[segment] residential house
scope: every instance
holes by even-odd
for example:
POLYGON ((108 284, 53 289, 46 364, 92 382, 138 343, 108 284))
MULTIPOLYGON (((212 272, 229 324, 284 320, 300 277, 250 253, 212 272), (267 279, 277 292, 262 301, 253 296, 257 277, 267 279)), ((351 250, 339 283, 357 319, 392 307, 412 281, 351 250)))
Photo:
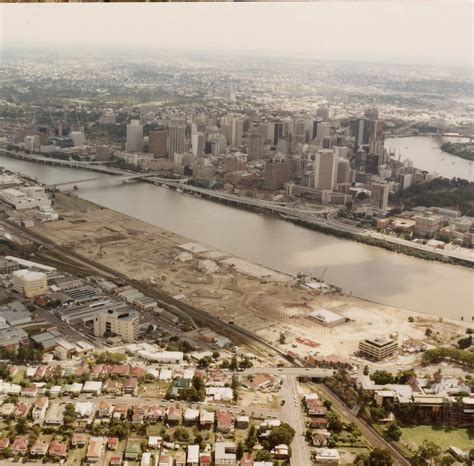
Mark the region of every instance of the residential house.
POLYGON ((47 409, 49 405, 49 401, 47 397, 41 396, 36 399, 33 408, 32 413, 32 417, 33 421, 36 421, 44 419, 47 409))
POLYGON ((122 464, 122 460, 123 456, 122 453, 116 453, 110 457, 109 465, 112 466, 121 466, 122 464))
POLYGON ((136 461, 139 457, 141 454, 141 445, 139 442, 128 439, 127 442, 125 449, 124 456, 125 459, 130 460, 136 461))
POLYGON ((59 441, 57 440, 53 440, 49 446, 48 455, 54 458, 66 458, 67 456, 67 444, 59 441))
POLYGON ((118 448, 119 442, 119 441, 118 437, 109 437, 107 441, 107 449, 110 450, 114 451, 118 448))
POLYGON ((81 448, 85 446, 88 442, 89 440, 89 436, 88 434, 80 433, 73 433, 71 440, 71 446, 74 448, 81 448))
POLYGON ((280 445, 276 445, 272 451, 273 456, 277 459, 288 459, 289 455, 289 449, 288 445, 284 444, 278 444, 280 445))
POLYGON ((96 416, 96 418, 103 419, 109 419, 111 418, 114 411, 114 406, 107 401, 108 400, 102 399, 99 403, 97 407, 96 416))
POLYGON ((28 414, 31 407, 31 405, 22 402, 18 402, 15 407, 14 413, 13 414, 15 418, 23 417, 27 417, 28 414))
POLYGON ((216 442, 214 448, 214 462, 215 466, 236 466, 236 447, 234 442, 216 442))
POLYGON ((87 463, 95 463, 99 462, 104 450, 105 441, 103 437, 91 437, 90 440, 89 445, 87 449, 85 459, 87 463))
POLYGON ((126 405, 115 405, 113 413, 113 418, 115 419, 119 419, 123 420, 127 418, 128 410, 128 406, 126 405))
POLYGON ((137 379, 135 378, 128 378, 123 384, 123 391, 125 394, 129 394, 137 397, 139 384, 137 379))
POLYGON ((199 420, 199 424, 201 428, 212 429, 214 425, 215 421, 215 413, 211 411, 201 410, 200 413, 199 420))
POLYGON ((199 466, 199 445, 195 444, 196 445, 188 445, 187 455, 186 466, 199 466))
POLYGON ((161 420, 164 416, 164 412, 162 408, 157 405, 152 405, 149 410, 147 414, 147 418, 148 422, 153 423, 155 423, 161 420))
POLYGON ((28 439, 23 437, 18 437, 13 440, 13 442, 11 446, 11 452, 16 455, 25 455, 28 451, 28 439))
POLYGON ((174 406, 168 408, 166 416, 166 420, 168 424, 175 425, 179 424, 181 421, 183 413, 182 409, 176 406, 172 407, 174 406))
POLYGON ((234 418, 232 413, 224 411, 218 411, 217 414, 217 431, 223 433, 232 433, 234 430, 234 418))
POLYGON ((49 442, 41 441, 43 440, 38 439, 33 445, 30 450, 30 454, 33 456, 40 456, 42 457, 46 455, 48 451, 49 447, 49 442))

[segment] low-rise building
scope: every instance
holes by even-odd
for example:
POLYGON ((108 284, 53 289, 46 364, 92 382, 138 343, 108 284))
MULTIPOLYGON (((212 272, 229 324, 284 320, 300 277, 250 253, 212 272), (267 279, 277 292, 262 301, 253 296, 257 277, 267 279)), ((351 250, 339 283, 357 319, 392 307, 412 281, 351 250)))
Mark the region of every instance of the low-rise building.
POLYGON ((363 340, 359 342, 359 351, 362 356, 367 358, 371 360, 378 361, 386 358, 395 354, 398 348, 398 342, 390 338, 380 337, 374 338, 368 338, 363 340))
POLYGON ((13 279, 13 288, 17 291, 23 294, 25 297, 30 298, 41 295, 46 292, 48 288, 46 275, 42 272, 38 272, 25 269, 14 271, 12 275, 13 279))

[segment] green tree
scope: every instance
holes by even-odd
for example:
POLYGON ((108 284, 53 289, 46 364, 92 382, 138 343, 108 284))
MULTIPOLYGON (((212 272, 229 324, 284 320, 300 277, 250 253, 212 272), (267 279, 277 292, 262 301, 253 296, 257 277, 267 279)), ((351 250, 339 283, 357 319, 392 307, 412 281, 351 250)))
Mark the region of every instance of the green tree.
POLYGON ((389 441, 390 442, 395 441, 395 442, 399 440, 401 438, 402 432, 400 428, 396 422, 392 422, 394 423, 390 423, 384 434, 385 439, 389 441))
POLYGON ((367 376, 368 374, 369 376, 369 369, 368 365, 365 365, 363 371, 363 375, 367 376))
POLYGON ((238 460, 239 460, 243 457, 244 451, 244 447, 242 442, 240 441, 239 441, 236 448, 236 455, 238 460))
POLYGON ((424 440, 422 444, 418 448, 415 454, 416 460, 423 464, 424 463, 432 464, 432 462, 438 459, 442 451, 440 446, 435 443, 430 441, 424 440))
POLYGON ((254 424, 251 424, 248 431, 247 437, 245 441, 245 446, 248 450, 252 450, 255 445, 256 445, 257 441, 256 429, 254 424))
POLYGON ((375 448, 369 454, 366 460, 363 464, 366 466, 389 466, 393 465, 393 460, 390 454, 387 450, 383 449, 375 448))
POLYGON ((393 376, 388 372, 384 370, 377 370, 369 377, 378 385, 385 385, 390 383, 394 383, 395 380, 393 376))
POLYGON ((265 450, 260 450, 257 452, 256 453, 254 459, 256 461, 267 462, 271 462, 272 460, 272 456, 270 451, 263 449, 265 450))
POLYGON ((288 423, 283 423, 279 426, 272 428, 268 437, 268 441, 271 448, 275 447, 276 445, 283 444, 290 445, 295 435, 295 431, 288 423))
POLYGON ((15 430, 18 435, 22 435, 27 433, 28 429, 27 422, 26 418, 22 417, 21 417, 16 421, 15 430))
POLYGON ((188 442, 190 439, 190 435, 188 430, 183 427, 177 427, 174 433, 174 439, 181 442, 188 442))
POLYGON ((343 424, 336 415, 332 412, 327 412, 326 417, 328 429, 334 433, 340 433, 343 429, 344 428, 343 424))

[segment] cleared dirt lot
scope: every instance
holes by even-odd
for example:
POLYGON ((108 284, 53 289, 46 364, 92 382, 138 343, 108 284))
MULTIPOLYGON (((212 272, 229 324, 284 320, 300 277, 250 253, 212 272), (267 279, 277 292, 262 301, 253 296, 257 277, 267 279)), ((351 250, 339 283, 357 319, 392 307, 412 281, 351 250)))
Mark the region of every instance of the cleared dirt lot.
MULTIPOLYGON (((282 347, 302 355, 317 351, 323 355, 336 355, 347 357, 355 351, 360 338, 398 332, 400 342, 410 339, 424 340, 426 327, 430 327, 436 334, 440 342, 447 341, 454 336, 465 331, 467 324, 446 320, 440 323, 437 318, 386 306, 335 293, 320 294, 298 284, 294 277, 264 267, 188 239, 157 227, 75 197, 58 193, 55 204, 62 218, 56 222, 39 224, 34 228, 60 245, 73 248, 78 253, 134 278, 151 284, 224 320, 232 321, 279 345, 281 332, 286 336, 282 347), (310 311, 321 308, 331 310, 345 317, 348 322, 337 327, 329 328, 305 318, 310 311), (314 346, 299 342, 296 338, 312 340, 314 346), (209 263, 216 272, 208 274, 209 263), (414 322, 407 321, 410 316, 414 317, 414 322)), ((410 357, 407 362, 414 363, 410 357)))

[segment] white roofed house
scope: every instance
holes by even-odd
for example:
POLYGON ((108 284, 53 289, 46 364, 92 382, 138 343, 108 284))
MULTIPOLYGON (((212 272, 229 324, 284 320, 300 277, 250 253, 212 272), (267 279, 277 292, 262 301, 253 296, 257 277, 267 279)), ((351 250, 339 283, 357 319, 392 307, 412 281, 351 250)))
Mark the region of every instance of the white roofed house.
POLYGON ((39 421, 43 419, 45 417, 47 409, 49 405, 49 401, 47 397, 42 396, 37 398, 34 404, 32 412, 32 417, 33 421, 39 421))
POLYGON ((187 459, 186 466, 199 466, 199 445, 189 445, 188 448, 187 455, 187 459))

